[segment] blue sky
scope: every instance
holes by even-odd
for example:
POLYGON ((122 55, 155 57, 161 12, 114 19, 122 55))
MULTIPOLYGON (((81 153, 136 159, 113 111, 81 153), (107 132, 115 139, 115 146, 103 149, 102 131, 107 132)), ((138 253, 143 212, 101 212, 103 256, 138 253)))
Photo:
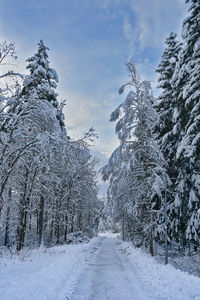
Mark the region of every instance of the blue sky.
POLYGON ((180 35, 182 22, 187 14, 187 7, 184 0, 56 0, 0 0, 0 40, 15 41, 19 57, 18 63, 20 71, 25 72, 25 59, 33 55, 37 48, 37 43, 41 37, 50 49, 49 56, 50 63, 57 71, 59 78, 58 92, 61 99, 67 99, 67 105, 65 109, 66 122, 69 134, 77 136, 92 126, 97 130, 99 138, 96 144, 96 150, 100 152, 103 158, 108 157, 117 145, 117 139, 114 132, 114 125, 109 122, 110 114, 123 99, 124 95, 118 96, 117 92, 120 86, 125 83, 128 77, 125 70, 124 63, 131 58, 137 63, 143 77, 151 81, 155 90, 156 85, 156 76, 155 71, 161 56, 164 45, 164 40, 171 31, 176 32, 180 35))

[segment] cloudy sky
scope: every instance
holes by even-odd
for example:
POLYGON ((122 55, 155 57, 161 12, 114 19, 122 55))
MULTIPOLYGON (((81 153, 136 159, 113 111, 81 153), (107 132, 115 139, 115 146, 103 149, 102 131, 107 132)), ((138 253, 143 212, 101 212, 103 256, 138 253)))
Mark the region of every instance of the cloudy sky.
POLYGON ((67 99, 67 105, 65 109, 66 123, 70 135, 79 136, 93 125, 99 136, 95 148, 101 153, 102 157, 108 157, 117 145, 117 140, 114 133, 114 124, 109 122, 109 115, 123 99, 124 95, 118 96, 117 92, 120 86, 128 80, 124 65, 127 60, 132 59, 136 62, 144 78, 150 80, 155 90, 156 84, 156 76, 155 71, 161 56, 164 45, 164 40, 171 31, 177 32, 180 37, 182 21, 186 17, 188 8, 184 0, 56 0, 0 0, 0 40, 15 41, 19 56, 18 65, 21 72, 25 73, 25 59, 33 55, 37 49, 37 43, 42 37, 45 44, 50 48, 49 55, 50 65, 56 69, 59 76, 58 92, 61 99, 67 99))

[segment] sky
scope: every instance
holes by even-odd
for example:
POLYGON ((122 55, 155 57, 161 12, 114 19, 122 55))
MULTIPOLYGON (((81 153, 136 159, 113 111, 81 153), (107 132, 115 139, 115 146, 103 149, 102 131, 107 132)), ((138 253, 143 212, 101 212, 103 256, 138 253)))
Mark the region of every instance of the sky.
POLYGON ((136 63, 143 78, 151 81, 154 90, 156 95, 157 76, 155 72, 164 48, 164 41, 170 32, 176 32, 181 39, 181 24, 187 15, 188 5, 185 4, 185 0, 56 0, 0 0, 0 41, 15 41, 18 54, 18 64, 16 68, 23 73, 27 73, 25 60, 37 51, 37 44, 41 37, 50 50, 49 55, 50 66, 56 69, 59 77, 58 91, 60 99, 67 99, 67 104, 64 110, 68 134, 76 138, 80 136, 93 126, 99 135, 94 147, 94 151, 100 158, 103 165, 107 159, 118 144, 117 138, 115 134, 115 124, 109 122, 110 113, 124 100, 125 95, 118 95, 118 90, 128 79, 124 63, 131 59, 136 63))

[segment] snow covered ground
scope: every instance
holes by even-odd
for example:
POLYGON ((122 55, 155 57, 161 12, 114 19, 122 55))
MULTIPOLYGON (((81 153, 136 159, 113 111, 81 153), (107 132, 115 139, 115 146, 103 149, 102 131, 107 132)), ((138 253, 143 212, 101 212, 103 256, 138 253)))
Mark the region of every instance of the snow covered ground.
POLYGON ((107 236, 105 235, 98 249, 88 263, 86 268, 71 299, 74 300, 148 300, 200 300, 200 278, 188 274, 176 269, 170 265, 166 266, 157 263, 154 258, 138 249, 136 249, 129 243, 123 242, 119 239, 113 236, 107 236))
POLYGON ((131 243, 119 241, 119 251, 125 255, 131 263, 133 269, 137 270, 137 273, 143 286, 151 288, 154 292, 155 298, 148 298, 151 299, 174 300, 200 300, 200 278, 189 274, 180 270, 174 268, 172 265, 168 264, 167 266, 159 263, 152 257, 148 254, 144 253, 141 249, 135 249, 131 244, 131 243))
MULTIPOLYGON (((168 258, 169 264, 173 265, 176 268, 195 276, 200 277, 200 250, 196 253, 191 253, 190 256, 187 250, 187 249, 180 252, 175 248, 175 246, 170 249, 168 249, 168 258)), ((158 262, 159 263, 164 264, 165 258, 165 253, 164 246, 161 246, 155 243, 154 244, 154 248, 155 258, 158 262)))
POLYGON ((86 261, 92 254, 95 251, 96 247, 99 243, 100 238, 94 238, 89 243, 84 244, 57 246, 47 249, 46 248, 29 251, 25 250, 21 252, 19 256, 15 255, 13 256, 12 261, 9 256, 0 258, 0 300, 57 300, 64 299, 71 294, 76 285, 77 282, 84 269, 86 261))
POLYGON ((170 265, 165 266, 156 262, 154 258, 138 249, 134 249, 132 245, 121 241, 116 235, 110 234, 104 234, 86 244, 71 245, 59 246, 47 249, 32 250, 25 253, 25 249, 18 258, 15 254, 12 259, 4 256, 0 259, 0 300, 83 300, 173 300, 200 300, 200 278, 188 274, 176 269, 170 265))

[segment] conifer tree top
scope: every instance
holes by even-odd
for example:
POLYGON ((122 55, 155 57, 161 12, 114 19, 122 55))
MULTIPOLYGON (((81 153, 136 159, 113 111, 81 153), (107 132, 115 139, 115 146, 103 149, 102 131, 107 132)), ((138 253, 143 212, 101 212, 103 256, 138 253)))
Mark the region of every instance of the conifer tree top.
POLYGON ((47 51, 50 49, 45 46, 42 38, 38 44, 38 51, 31 57, 27 59, 28 64, 26 68, 30 71, 30 75, 27 75, 24 81, 24 87, 22 91, 22 96, 29 98, 34 98, 48 101, 52 103, 54 107, 58 107, 57 94, 54 89, 57 87, 58 78, 57 74, 55 70, 49 67, 49 63, 47 51))

